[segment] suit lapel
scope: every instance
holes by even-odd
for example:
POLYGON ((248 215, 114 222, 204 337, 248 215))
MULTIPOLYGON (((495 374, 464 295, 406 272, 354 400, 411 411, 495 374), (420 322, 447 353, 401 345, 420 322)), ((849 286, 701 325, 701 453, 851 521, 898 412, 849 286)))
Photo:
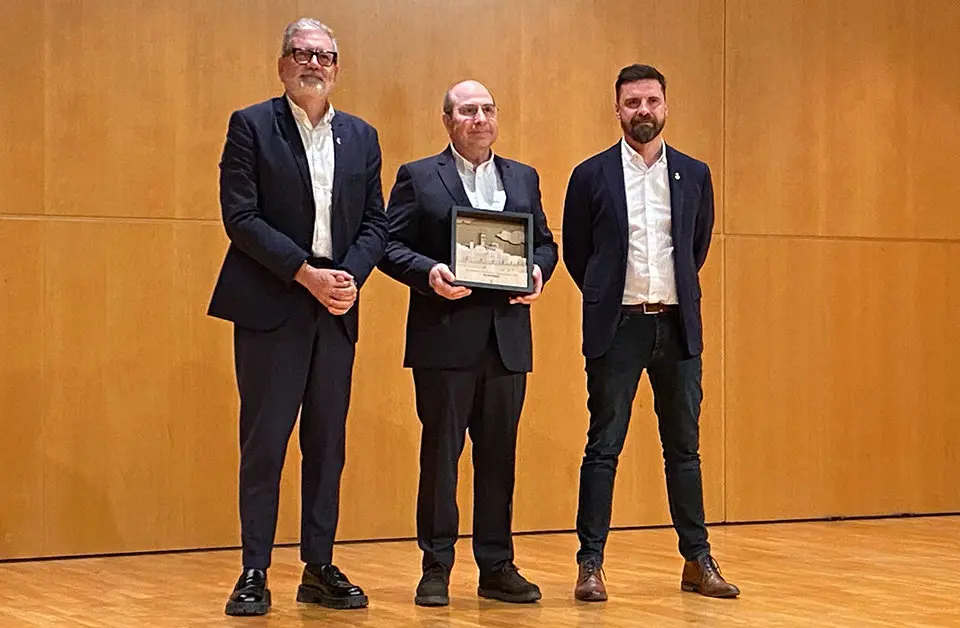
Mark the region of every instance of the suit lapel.
POLYGON ((332 187, 331 212, 336 213, 338 202, 343 184, 345 174, 349 169, 347 161, 348 153, 344 148, 344 144, 350 145, 349 129, 345 122, 345 118, 336 110, 331 124, 334 158, 334 174, 332 187))
POLYGON ((444 185, 454 200, 457 205, 469 207, 472 206, 467 196, 458 172, 455 161, 449 146, 448 148, 439 155, 437 161, 437 166, 440 177, 444 185))
POLYGON ((667 173, 670 191, 671 209, 671 233, 674 243, 682 242, 684 219, 683 213, 684 201, 684 190, 686 175, 683 157, 671 147, 665 144, 667 155, 667 173))
POLYGON ((350 172, 350 157, 352 157, 350 127, 346 123, 346 119, 339 111, 335 111, 331 124, 331 139, 333 143, 334 161, 334 170, 332 186, 330 212, 330 221, 332 252, 335 260, 340 260, 345 253, 349 243, 341 241, 346 229, 342 223, 347 213, 340 210, 339 203, 346 173, 350 172))
POLYGON ((506 160, 494 154, 494 162, 503 185, 506 198, 504 207, 504 211, 516 211, 521 192, 514 175, 514 170, 506 160))
POLYGON ((624 243, 628 242, 629 232, 625 184, 620 142, 619 142, 604 153, 601 165, 605 180, 610 194, 619 228, 618 230, 624 243))
POLYGON ((279 130, 291 151, 293 157, 295 161, 303 183, 311 199, 313 199, 313 194, 306 154, 296 121, 285 96, 281 96, 275 103, 275 113, 279 130))

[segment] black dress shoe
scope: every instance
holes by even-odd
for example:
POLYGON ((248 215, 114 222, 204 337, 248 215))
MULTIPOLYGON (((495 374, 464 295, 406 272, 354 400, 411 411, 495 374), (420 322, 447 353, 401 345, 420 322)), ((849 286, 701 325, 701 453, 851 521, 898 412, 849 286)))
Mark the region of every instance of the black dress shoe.
POLYGON ((490 598, 512 603, 531 603, 541 599, 541 592, 538 586, 530 582, 520 575, 516 566, 512 562, 508 562, 495 569, 485 573, 481 572, 479 580, 478 595, 485 598, 490 598))
POLYGON ((449 605, 449 570, 443 565, 436 564, 425 570, 416 590, 415 605, 435 607, 449 605))
POLYGON ((248 616, 265 615, 269 610, 271 603, 271 593, 266 587, 266 569, 249 569, 245 568, 237 582, 226 604, 225 614, 232 616, 248 616))
POLYGON ((336 609, 366 608, 369 600, 360 587, 353 585, 339 569, 330 563, 322 565, 305 565, 301 583, 298 590, 297 597, 298 602, 318 604, 325 607, 336 609))

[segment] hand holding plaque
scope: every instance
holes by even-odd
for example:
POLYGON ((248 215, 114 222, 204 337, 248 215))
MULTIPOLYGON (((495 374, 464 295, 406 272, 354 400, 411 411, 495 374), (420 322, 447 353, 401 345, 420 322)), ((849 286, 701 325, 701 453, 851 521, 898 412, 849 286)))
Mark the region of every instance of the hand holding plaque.
POLYGON ((456 300, 470 295, 472 291, 470 289, 463 286, 456 285, 456 278, 450 269, 446 264, 438 263, 430 271, 428 281, 430 286, 434 291, 438 295, 449 300, 456 300))

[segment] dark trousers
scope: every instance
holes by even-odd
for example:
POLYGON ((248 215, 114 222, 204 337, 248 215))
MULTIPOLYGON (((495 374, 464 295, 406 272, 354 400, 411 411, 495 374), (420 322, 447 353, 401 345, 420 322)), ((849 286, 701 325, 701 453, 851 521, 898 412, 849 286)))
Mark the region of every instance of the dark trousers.
POLYGON ((236 367, 240 401, 240 447, 239 503, 244 568, 268 568, 276 529, 281 472, 289 439, 300 411, 300 445, 302 457, 301 503, 301 559, 308 563, 330 563, 338 517, 340 479, 345 457, 345 424, 348 408, 355 347, 346 334, 343 324, 305 292, 303 301, 280 328, 267 332, 256 331, 236 326, 234 334, 236 367))
POLYGON ((669 506, 673 524, 679 537, 679 551, 685 559, 692 560, 710 551, 704 517, 700 460, 698 451, 702 366, 701 357, 688 357, 683 347, 680 316, 676 310, 654 315, 624 310, 611 349, 601 357, 586 360, 589 421, 588 439, 581 467, 577 530, 580 542, 578 563, 590 557, 602 559, 605 543, 609 532, 614 482, 618 461, 627 433, 632 406, 643 369, 647 369, 654 395, 654 402, 663 452, 669 506))
POLYGON ((491 340, 477 364, 465 369, 413 369, 417 410, 422 426, 419 485, 417 505, 417 534, 419 546, 423 552, 423 569, 439 564, 451 568, 454 562, 454 546, 458 536, 458 509, 456 499, 459 459, 463 449, 467 429, 473 444, 474 490, 473 549, 478 568, 485 573, 513 559, 512 529, 512 502, 515 478, 515 458, 518 422, 525 394, 526 374, 509 371, 504 367, 497 348, 491 340))

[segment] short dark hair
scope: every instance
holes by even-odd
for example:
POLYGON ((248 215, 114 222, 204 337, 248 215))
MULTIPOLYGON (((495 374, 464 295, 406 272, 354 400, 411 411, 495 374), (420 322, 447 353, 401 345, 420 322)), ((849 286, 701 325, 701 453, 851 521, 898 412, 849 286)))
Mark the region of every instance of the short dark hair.
POLYGON ((454 103, 451 94, 453 87, 450 87, 444 95, 442 106, 442 110, 444 114, 448 115, 452 115, 454 103))
POLYGON ((619 102, 620 89, 623 84, 630 83, 642 80, 653 79, 658 80, 665 97, 667 88, 665 76, 653 66, 638 64, 635 64, 622 68, 619 73, 615 84, 616 98, 619 102))

